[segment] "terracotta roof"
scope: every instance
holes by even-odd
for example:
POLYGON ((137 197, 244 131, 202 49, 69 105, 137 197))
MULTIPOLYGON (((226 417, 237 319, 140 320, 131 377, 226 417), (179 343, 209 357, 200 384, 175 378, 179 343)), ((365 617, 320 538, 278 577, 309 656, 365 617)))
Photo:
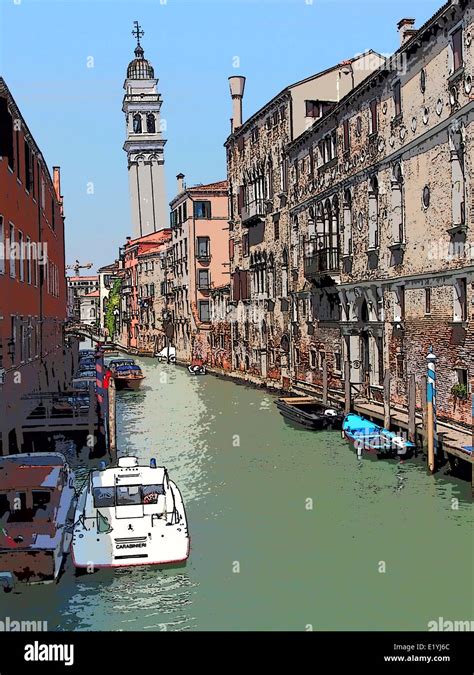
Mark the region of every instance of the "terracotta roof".
POLYGON ((68 281, 96 281, 98 284, 98 276, 72 276, 67 278, 68 281))
POLYGON ((135 239, 133 239, 127 242, 126 246, 131 246, 136 245, 142 243, 162 243, 167 238, 171 236, 171 231, 169 228, 165 228, 165 229, 155 232, 149 234, 135 239))
POLYGON ((93 291, 84 295, 83 297, 99 297, 99 292, 100 291, 96 290, 94 291, 93 291))
POLYGON ((226 190, 228 186, 227 180, 222 180, 224 181, 215 182, 207 184, 201 185, 197 185, 189 187, 186 191, 189 192, 198 191, 196 192, 207 191, 222 190, 226 190))

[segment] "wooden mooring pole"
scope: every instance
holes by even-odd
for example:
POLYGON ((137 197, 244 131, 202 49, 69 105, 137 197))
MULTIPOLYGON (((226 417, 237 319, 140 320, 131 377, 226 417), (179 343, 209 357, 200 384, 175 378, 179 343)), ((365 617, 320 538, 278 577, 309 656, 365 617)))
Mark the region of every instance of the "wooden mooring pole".
POLYGON ((384 407, 384 429, 390 430, 391 421, 390 398, 391 380, 390 371, 386 370, 384 377, 383 384, 383 389, 384 393, 383 397, 384 407))
POLYGON ((350 414, 352 405, 351 404, 351 387, 350 376, 351 370, 350 363, 348 360, 344 362, 344 374, 345 382, 344 380, 345 390, 345 414, 350 414))
POLYGON ((114 378, 110 378, 108 386, 108 407, 109 443, 109 452, 111 456, 115 456, 117 451, 116 440, 116 390, 114 378))
POLYGON ((416 439, 416 386, 415 375, 416 374, 412 373, 409 378, 408 389, 408 440, 414 443, 416 439))
POLYGON ((323 397, 322 402, 324 406, 327 406, 328 402, 328 372, 327 361, 326 356, 324 356, 323 363, 323 397))

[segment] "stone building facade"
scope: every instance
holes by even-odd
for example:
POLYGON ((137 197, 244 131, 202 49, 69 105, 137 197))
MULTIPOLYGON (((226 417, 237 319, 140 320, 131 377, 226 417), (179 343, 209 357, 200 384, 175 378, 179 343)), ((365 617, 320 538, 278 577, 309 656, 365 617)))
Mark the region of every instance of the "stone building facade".
POLYGON ((447 3, 418 31, 410 18, 399 22, 401 45, 396 54, 350 93, 328 114, 289 146, 290 180, 290 228, 299 235, 298 277, 293 298, 292 378, 295 383, 321 384, 323 364, 326 359, 331 387, 343 389, 344 364, 347 360, 352 388, 357 395, 382 401, 384 376, 389 373, 391 403, 407 408, 409 378, 415 376, 417 407, 422 406, 422 378, 426 370, 426 357, 431 345, 438 362, 438 418, 470 425, 472 412, 466 399, 474 373, 472 320, 474 297, 473 235, 474 196, 472 192, 474 109, 472 86, 473 59, 472 54, 473 4, 463 0, 447 3), (326 138, 334 138, 334 153, 327 155, 326 138))
MULTIPOLYGON (((292 292, 299 264, 299 234, 290 227, 288 207, 289 189, 289 165, 285 147, 319 119, 325 117, 344 96, 384 61, 380 55, 369 52, 287 87, 242 124, 242 101, 245 79, 240 77, 229 77, 234 109, 231 134, 226 142, 229 195, 229 223, 232 301, 234 307, 232 327, 233 369, 246 379, 279 387, 289 387, 291 375, 291 323, 292 292)), ((328 152, 334 152, 329 138, 328 152)))

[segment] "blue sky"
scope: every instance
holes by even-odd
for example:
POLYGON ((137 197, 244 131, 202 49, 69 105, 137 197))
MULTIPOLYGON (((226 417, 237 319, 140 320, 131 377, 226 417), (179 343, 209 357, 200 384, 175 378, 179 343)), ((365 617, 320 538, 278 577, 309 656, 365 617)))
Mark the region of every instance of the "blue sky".
POLYGON ((0 69, 48 163, 61 166, 66 218, 66 247, 68 260, 92 261, 96 267, 114 260, 130 228, 126 156, 122 149, 126 124, 121 109, 125 74, 135 46, 131 33, 134 20, 138 20, 146 32, 142 44, 155 70, 163 100, 162 114, 167 123, 165 154, 168 201, 174 196, 176 173, 185 172, 187 185, 225 179, 225 156, 223 144, 228 134, 231 105, 227 77, 234 74, 245 75, 244 119, 289 84, 370 48, 390 54, 398 47, 397 21, 411 15, 420 26, 443 4, 443 0, 361 0, 156 0, 0 0, 0 69), (234 56, 240 59, 240 68, 233 68, 234 56), (93 183, 94 194, 88 194, 87 184, 93 183), (94 68, 87 67, 89 57, 93 57, 94 68))

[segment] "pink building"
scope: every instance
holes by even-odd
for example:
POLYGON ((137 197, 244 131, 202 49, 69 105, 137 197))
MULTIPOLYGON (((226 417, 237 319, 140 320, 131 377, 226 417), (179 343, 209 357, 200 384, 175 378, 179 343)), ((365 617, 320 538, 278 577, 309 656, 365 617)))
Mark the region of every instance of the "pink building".
POLYGON ((123 263, 121 274, 122 278, 122 302, 120 314, 121 318, 120 344, 125 348, 133 352, 141 352, 141 346, 140 299, 139 295, 140 281, 140 257, 156 247, 169 241, 170 237, 170 229, 165 229, 133 240, 129 237, 121 255, 123 263))
POLYGON ((226 181, 222 181, 188 188, 183 184, 184 174, 178 174, 177 196, 171 202, 171 223, 172 237, 170 246, 169 263, 168 307, 171 312, 174 329, 173 343, 176 348, 176 356, 178 361, 189 363, 193 360, 208 363, 210 350, 211 306, 211 289, 229 283, 228 195, 226 181))

